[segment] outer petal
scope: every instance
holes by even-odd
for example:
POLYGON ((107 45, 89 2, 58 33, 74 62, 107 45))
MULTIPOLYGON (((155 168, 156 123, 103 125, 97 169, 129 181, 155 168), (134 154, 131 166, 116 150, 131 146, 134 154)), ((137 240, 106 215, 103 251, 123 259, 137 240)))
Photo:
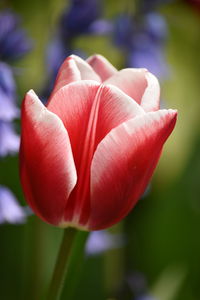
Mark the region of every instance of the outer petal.
POLYGON ((95 55, 91 56, 86 60, 91 66, 94 70, 100 77, 102 81, 104 81, 118 72, 116 68, 104 57, 100 55, 95 55))
POLYGON ((139 104, 143 107, 145 111, 151 111, 159 109, 159 100, 160 90, 158 81, 154 75, 150 73, 145 69, 123 69, 113 76, 104 82, 105 84, 109 83, 115 85, 125 92, 128 95, 134 99, 139 104))
POLYGON ((123 123, 111 131, 98 146, 93 158, 91 169, 91 206, 90 217, 88 227, 93 230, 106 228, 121 220, 132 208, 138 199, 144 191, 147 184, 151 177, 160 155, 164 143, 172 131, 176 121, 176 111, 170 110, 162 110, 155 112, 151 112, 123 123))
POLYGON ((89 209, 89 200, 90 194, 89 187, 90 167, 93 154, 98 144, 109 132, 123 122, 144 113, 143 109, 138 104, 116 87, 100 85, 93 81, 83 81, 69 84, 58 91, 52 99, 48 106, 48 109, 58 115, 63 122, 68 132, 78 175, 78 182, 69 200, 66 210, 65 220, 70 221, 76 214, 76 222, 80 222, 83 226, 88 217, 89 209))
POLYGON ((51 94, 51 98, 59 89, 68 84, 75 81, 82 80, 94 80, 98 82, 102 82, 100 78, 95 72, 89 64, 79 57, 75 55, 70 55, 72 56, 67 57, 61 66, 58 73, 54 87, 54 88, 51 94))
POLYGON ((68 134, 61 120, 55 115, 47 110, 39 100, 34 92, 30 90, 27 94, 24 100, 22 110, 22 134, 20 154, 20 172, 23 189, 26 198, 33 210, 43 219, 51 224, 58 225, 62 218, 65 205, 70 194, 76 183, 77 178, 68 134))

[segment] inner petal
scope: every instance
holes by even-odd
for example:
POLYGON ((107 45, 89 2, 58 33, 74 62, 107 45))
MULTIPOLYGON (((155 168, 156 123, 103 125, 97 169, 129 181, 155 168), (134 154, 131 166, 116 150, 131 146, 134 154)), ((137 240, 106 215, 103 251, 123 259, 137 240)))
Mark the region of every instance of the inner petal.
POLYGON ((139 104, 141 104, 141 100, 147 86, 147 81, 145 76, 148 70, 144 69, 132 69, 128 68, 120 71, 115 74, 111 77, 104 81, 104 84, 111 84, 116 86, 119 88, 132 98, 139 104))

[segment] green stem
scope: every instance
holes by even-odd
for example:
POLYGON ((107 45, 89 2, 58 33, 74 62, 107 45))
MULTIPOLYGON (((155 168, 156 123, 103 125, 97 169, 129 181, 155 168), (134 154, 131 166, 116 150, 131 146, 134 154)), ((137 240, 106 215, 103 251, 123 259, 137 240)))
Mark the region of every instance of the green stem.
POLYGON ((82 275, 82 271, 84 267, 85 259, 85 246, 89 233, 84 231, 79 231, 76 236, 74 243, 73 250, 70 256, 70 258, 68 264, 68 268, 65 280, 65 284, 63 288, 61 296, 61 300, 70 300, 74 299, 74 295, 76 291, 79 282, 82 275))
POLYGON ((66 228, 64 231, 63 239, 60 248, 55 267, 47 298, 47 300, 56 300, 60 299, 60 297, 62 290, 65 278, 67 272, 69 259, 71 252, 72 247, 77 231, 76 229, 70 228, 66 228))

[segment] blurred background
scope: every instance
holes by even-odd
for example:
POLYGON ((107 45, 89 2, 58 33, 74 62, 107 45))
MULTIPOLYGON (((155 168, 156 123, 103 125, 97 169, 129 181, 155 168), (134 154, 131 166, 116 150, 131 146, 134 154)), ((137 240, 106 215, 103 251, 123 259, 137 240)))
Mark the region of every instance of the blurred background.
POLYGON ((152 181, 145 194, 125 220, 109 230, 91 233, 85 251, 85 259, 74 273, 78 282, 73 292, 62 299, 129 300, 200 300, 200 186, 199 182, 200 172, 200 82, 200 0, 103 0, 42 0, 27 1, 23 0, 1 0, 0 5, 0 300, 27 299, 31 300, 44 299, 47 287, 49 283, 62 234, 62 230, 47 225, 34 216, 25 203, 19 181, 18 168, 18 153, 20 129, 20 105, 24 95, 32 87, 44 102, 50 93, 58 69, 65 56, 74 53, 84 58, 94 53, 101 53, 118 69, 129 67, 146 67, 159 78, 161 85, 161 99, 162 107, 179 109, 179 116, 176 128, 166 145, 152 181))

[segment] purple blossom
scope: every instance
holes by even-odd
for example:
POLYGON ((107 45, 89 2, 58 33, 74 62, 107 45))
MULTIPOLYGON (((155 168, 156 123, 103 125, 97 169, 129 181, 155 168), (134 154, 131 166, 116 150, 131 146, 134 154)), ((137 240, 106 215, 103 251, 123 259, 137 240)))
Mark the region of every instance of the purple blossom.
POLYGON ((108 250, 117 248, 122 247, 122 246, 124 242, 122 236, 117 234, 112 234, 106 231, 93 231, 95 232, 91 232, 88 240, 86 246, 86 253, 89 255, 95 255, 100 254, 108 250))
POLYGON ((7 64, 0 62, 0 86, 2 91, 7 94, 10 98, 14 99, 15 97, 16 87, 11 68, 7 64))
POLYGON ((101 12, 102 0, 71 0, 67 8, 61 16, 59 26, 55 36, 54 36, 47 49, 47 67, 49 76, 47 82, 46 87, 42 92, 42 97, 44 102, 48 97, 57 73, 60 66, 66 57, 73 53, 78 55, 84 58, 87 56, 81 49, 74 49, 74 42, 77 37, 83 34, 93 35, 94 34, 99 35, 110 34, 113 30, 113 24, 109 21, 105 20, 101 18, 101 12))
POLYGON ((20 206, 17 201, 15 197, 11 191, 7 188, 3 186, 0 186, 0 224, 5 223, 17 224, 24 223, 26 219, 26 213, 23 207, 20 206))
POLYGON ((160 78, 162 77, 163 78, 167 76, 169 72, 168 67, 166 63, 164 54, 162 48, 151 41, 148 36, 143 36, 138 37, 137 42, 134 47, 133 46, 127 57, 127 64, 129 67, 140 68, 146 68, 155 75, 160 78))
POLYGON ((14 60, 20 58, 30 50, 32 46, 32 42, 28 39, 25 31, 20 28, 20 24, 19 17, 15 14, 10 11, 6 10, 7 11, 0 12, 0 59, 3 60, 14 60))
POLYGON ((114 32, 114 43, 120 48, 128 50, 131 46, 131 42, 134 32, 135 25, 133 19, 130 15, 126 14, 120 14, 116 19, 115 23, 114 32))
POLYGON ((80 34, 87 33, 90 25, 100 16, 101 10, 100 0, 71 0, 70 3, 69 9, 64 13, 61 19, 61 33, 63 38, 68 40, 68 39, 80 34))
POLYGON ((93 34, 100 35, 108 34, 112 32, 113 32, 113 24, 110 22, 106 20, 102 19, 98 19, 93 22, 92 23, 88 28, 88 32, 93 34))
POLYGON ((126 56, 126 63, 127 67, 140 68, 146 68, 153 73, 159 77, 166 77, 168 74, 168 67, 166 63, 163 50, 164 42, 166 38, 167 34, 167 28, 166 23, 164 19, 160 14, 153 12, 146 14, 138 21, 137 17, 132 17, 124 14, 119 16, 116 22, 115 31, 115 42, 117 46, 121 48, 125 52, 126 56))
POLYGON ((0 120, 7 121, 11 121, 17 117, 19 116, 19 111, 17 107, 16 108, 15 97, 15 84, 11 68, 6 64, 4 63, 0 63, 0 120))
MULTIPOLYGON (((16 104, 16 88, 11 67, 7 64, 0 62, 0 157, 10 154, 14 153, 18 151, 19 145, 19 136, 15 133, 13 124, 11 122, 19 116, 19 110, 16 104)), ((5 60, 7 61, 16 59, 22 56, 29 51, 31 47, 31 43, 29 39, 27 39, 26 33, 20 28, 20 24, 19 17, 15 14, 8 10, 0 12, 0 60, 5 60)))
POLYGON ((154 41, 158 43, 159 42, 165 41, 165 39, 168 33, 167 25, 165 20, 160 14, 153 12, 149 13, 145 16, 145 31, 147 31, 149 35, 154 41))
POLYGON ((10 101, 10 99, 7 94, 6 94, 1 91, 1 86, 0 89, 0 120, 7 121, 11 121, 17 117, 19 116, 19 110, 13 102, 14 101, 10 101))
POLYGON ((16 95, 15 94, 15 84, 13 76, 11 69, 8 65, 4 63, 0 63, 0 157, 17 152, 19 147, 19 136, 15 133, 13 125, 11 122, 14 119, 19 116, 19 111, 16 105, 15 100, 16 95))
POLYGON ((0 157, 7 156, 5 155, 12 154, 18 151, 19 147, 19 137, 15 132, 12 123, 0 120, 0 157))

